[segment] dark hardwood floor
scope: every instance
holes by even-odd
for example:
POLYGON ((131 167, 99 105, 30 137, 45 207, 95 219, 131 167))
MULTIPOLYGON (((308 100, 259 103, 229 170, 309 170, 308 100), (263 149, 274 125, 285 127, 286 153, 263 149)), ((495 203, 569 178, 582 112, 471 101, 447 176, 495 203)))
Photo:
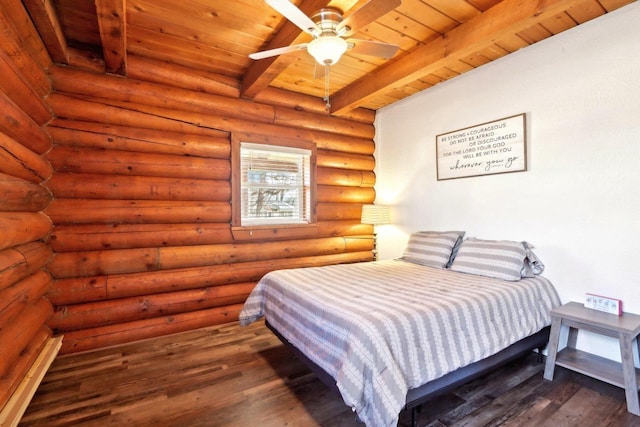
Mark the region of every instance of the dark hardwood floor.
MULTIPOLYGON (((208 328, 83 354, 59 357, 49 370, 23 418, 20 426, 50 426, 73 425, 96 426, 334 426, 362 426, 340 396, 332 393, 260 323, 241 328, 237 323, 208 328)), ((419 426, 640 426, 640 418, 627 413, 623 390, 557 367, 553 383, 542 379, 543 366, 533 353, 480 379, 465 385, 425 405, 419 415, 419 426)), ((410 414, 402 413, 399 426, 409 425, 410 414)))

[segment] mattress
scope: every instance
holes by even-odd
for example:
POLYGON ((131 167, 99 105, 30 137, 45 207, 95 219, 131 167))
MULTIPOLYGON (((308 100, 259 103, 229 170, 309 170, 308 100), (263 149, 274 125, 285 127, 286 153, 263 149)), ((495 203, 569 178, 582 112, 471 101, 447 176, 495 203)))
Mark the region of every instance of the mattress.
POLYGON ((240 315, 240 323, 245 325, 264 317, 292 344, 335 379, 338 388, 344 400, 367 426, 396 426, 400 412, 406 403, 407 391, 469 364, 485 358, 534 333, 551 323, 550 310, 560 305, 558 294, 549 280, 540 276, 513 282, 423 266, 398 259, 373 262, 273 271, 261 279, 247 300, 240 315))

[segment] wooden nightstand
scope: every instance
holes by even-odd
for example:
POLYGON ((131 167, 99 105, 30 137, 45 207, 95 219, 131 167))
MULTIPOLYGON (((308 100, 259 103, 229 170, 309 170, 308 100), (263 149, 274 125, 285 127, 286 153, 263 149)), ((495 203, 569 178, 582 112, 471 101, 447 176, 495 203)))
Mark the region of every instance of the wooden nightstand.
POLYGON ((620 316, 586 308, 580 303, 571 302, 551 311, 552 321, 547 357, 544 374, 545 379, 552 380, 556 365, 564 367, 625 389, 628 412, 640 416, 640 409, 638 392, 640 380, 640 370, 634 367, 633 346, 637 346, 640 353, 640 345, 637 338, 640 333, 640 315, 624 313, 620 316), (622 363, 617 362, 575 349, 579 329, 619 339, 622 363), (567 346, 558 352, 560 330, 562 325, 570 327, 567 346))

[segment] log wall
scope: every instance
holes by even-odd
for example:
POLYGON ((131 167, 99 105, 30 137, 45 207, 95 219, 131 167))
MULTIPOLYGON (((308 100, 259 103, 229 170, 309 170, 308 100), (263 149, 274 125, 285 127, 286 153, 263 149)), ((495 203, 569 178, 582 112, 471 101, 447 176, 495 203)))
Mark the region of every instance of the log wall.
POLYGON ((252 101, 240 99, 239 81, 139 57, 128 57, 128 78, 104 75, 53 65, 20 0, 8 0, 0 3, 0 254, 0 410, 4 406, 54 333, 64 335, 62 353, 78 352, 234 320, 257 280, 271 270, 371 260, 372 228, 359 223, 361 204, 374 201, 374 111, 356 109, 342 119, 326 115, 322 100, 269 88, 252 101), (230 140, 234 132, 274 140, 281 137, 314 142, 317 147, 317 226, 312 228, 254 232, 251 240, 235 240, 230 226, 231 202, 230 140))
POLYGON ((261 276, 274 269, 371 260, 372 227, 360 224, 361 205, 374 201, 374 111, 356 110, 349 118, 335 118, 325 114, 323 101, 270 89, 256 101, 239 99, 238 83, 227 78, 129 55, 128 78, 97 74, 67 67, 53 66, 49 71, 54 93, 47 100, 56 117, 46 128, 55 146, 44 156, 55 172, 46 184, 55 197, 45 212, 55 225, 49 242, 54 254, 48 269, 55 279, 47 295, 56 308, 49 325, 57 333, 65 333, 61 353, 71 353, 235 320, 247 296, 261 276), (235 132, 276 140, 280 137, 314 142, 317 147, 317 225, 312 232, 290 229, 253 234, 253 240, 235 240, 231 228, 231 188, 230 137, 235 132))
POLYGON ((52 148, 52 140, 43 128, 52 118, 52 112, 44 100, 51 91, 50 81, 44 70, 50 62, 29 19, 20 1, 3 1, 0 7, 0 195, 0 304, 0 410, 2 410, 53 333, 45 324, 53 311, 51 303, 44 297, 54 281, 45 268, 52 255, 52 250, 46 241, 52 229, 52 222, 42 211, 52 202, 52 196, 43 183, 53 175, 53 167, 43 155, 52 148))

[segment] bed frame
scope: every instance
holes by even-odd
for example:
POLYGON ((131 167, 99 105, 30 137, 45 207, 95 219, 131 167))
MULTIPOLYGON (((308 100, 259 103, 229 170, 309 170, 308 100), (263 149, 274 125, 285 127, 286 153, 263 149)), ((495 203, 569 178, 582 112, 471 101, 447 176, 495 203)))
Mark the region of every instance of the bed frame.
MULTIPOLYGON (((509 362, 537 348, 539 361, 542 361, 542 351, 547 345, 549 338, 550 327, 548 326, 539 331, 517 342, 497 353, 487 358, 458 369, 421 386, 408 391, 404 410, 411 410, 411 427, 417 427, 417 412, 420 406, 427 401, 450 391, 458 386, 484 375, 509 362)), ((267 320, 265 325, 310 368, 326 386, 339 394, 335 380, 330 375, 311 360, 278 332, 267 320)))

